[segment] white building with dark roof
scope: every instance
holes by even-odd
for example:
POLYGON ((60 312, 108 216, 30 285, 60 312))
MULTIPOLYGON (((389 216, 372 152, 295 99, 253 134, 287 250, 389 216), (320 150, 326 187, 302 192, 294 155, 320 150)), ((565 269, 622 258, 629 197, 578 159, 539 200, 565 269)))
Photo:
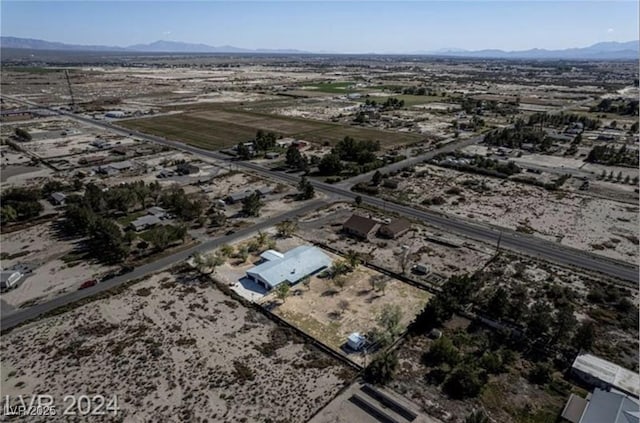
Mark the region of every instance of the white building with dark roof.
POLYGON ((272 250, 267 251, 260 256, 264 262, 246 271, 247 275, 251 280, 268 289, 272 289, 280 284, 285 282, 293 285, 306 277, 317 273, 327 268, 331 265, 332 261, 328 256, 317 247, 309 246, 299 246, 282 254, 272 250))

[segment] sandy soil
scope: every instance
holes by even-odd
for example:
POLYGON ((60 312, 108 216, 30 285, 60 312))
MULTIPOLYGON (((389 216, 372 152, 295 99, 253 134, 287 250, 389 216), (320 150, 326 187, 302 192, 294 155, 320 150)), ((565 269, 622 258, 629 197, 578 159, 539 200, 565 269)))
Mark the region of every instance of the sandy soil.
MULTIPOLYGON (((453 274, 471 272, 483 266, 490 258, 493 252, 493 248, 449 234, 444 234, 434 228, 413 223, 411 230, 394 240, 378 237, 374 234, 366 241, 347 236, 342 233, 342 224, 354 213, 365 215, 371 214, 368 210, 358 210, 350 204, 339 203, 326 209, 304 216, 300 224, 303 229, 298 232, 299 236, 310 241, 320 240, 343 252, 353 250, 359 253, 369 262, 398 273, 402 272, 402 261, 405 254, 405 246, 409 248, 406 268, 407 272, 414 264, 429 264, 434 272, 447 277, 453 274), (440 239, 451 241, 451 245, 434 242, 440 239)), ((391 216, 386 216, 381 213, 371 217, 382 222, 391 216)), ((420 278, 416 274, 412 277, 420 278)))
POLYGON ((3 367, 2 378, 2 394, 11 395, 47 392, 60 404, 64 395, 89 392, 118 397, 119 413, 117 421, 182 421, 253 422, 274 421, 286 416, 292 421, 305 421, 337 392, 351 372, 331 359, 288 335, 259 313, 241 306, 207 283, 200 284, 191 273, 175 274, 163 272, 106 299, 101 299, 64 314, 43 320, 16 330, 2 338, 3 367))
POLYGON ((638 226, 638 207, 628 204, 561 191, 551 192, 541 188, 494 178, 473 175, 429 165, 417 166, 412 177, 400 180, 399 189, 392 191, 385 190, 382 196, 393 197, 418 205, 427 199, 438 197, 445 199, 445 204, 427 206, 432 209, 483 222, 529 233, 573 247, 591 251, 609 257, 631 262, 635 262, 638 252, 637 230, 638 226), (487 190, 479 193, 463 184, 470 179, 485 184, 487 190), (452 188, 456 188, 460 193, 446 193, 452 188), (421 185, 429 190, 420 189, 421 185))
POLYGON ((33 270, 15 289, 1 294, 1 298, 9 304, 17 307, 31 305, 59 295, 64 292, 77 289, 82 282, 99 277, 114 267, 90 262, 77 262, 68 264, 60 259, 74 249, 73 242, 56 239, 52 227, 52 222, 33 226, 24 230, 2 235, 2 252, 10 256, 15 255, 18 257, 2 260, 2 268, 8 268, 21 264, 30 266, 33 270))

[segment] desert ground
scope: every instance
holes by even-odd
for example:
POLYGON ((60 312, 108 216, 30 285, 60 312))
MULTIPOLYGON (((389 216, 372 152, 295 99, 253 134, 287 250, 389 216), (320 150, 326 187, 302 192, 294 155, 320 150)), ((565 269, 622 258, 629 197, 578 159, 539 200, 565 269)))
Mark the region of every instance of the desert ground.
POLYGON ((414 173, 410 177, 399 179, 400 184, 397 190, 390 191, 383 190, 383 196, 418 205, 427 200, 439 197, 444 199, 444 204, 424 206, 430 209, 452 214, 469 219, 533 234, 568 246, 585 250, 623 261, 634 262, 638 254, 638 240, 635 235, 638 225, 638 206, 565 191, 550 192, 542 188, 489 177, 474 175, 430 165, 416 166, 414 173), (480 191, 467 181, 474 181, 484 188, 480 191))
POLYGON ((197 274, 187 270, 160 273, 120 291, 112 296, 96 300, 65 313, 18 328, 2 338, 2 392, 7 395, 47 392, 59 401, 66 394, 101 393, 107 398, 117 394, 120 411, 115 419, 108 417, 104 421, 218 421, 222 422, 305 421, 334 395, 353 374, 351 370, 309 346, 276 325, 259 312, 245 307, 223 294, 209 282, 200 282, 197 274))

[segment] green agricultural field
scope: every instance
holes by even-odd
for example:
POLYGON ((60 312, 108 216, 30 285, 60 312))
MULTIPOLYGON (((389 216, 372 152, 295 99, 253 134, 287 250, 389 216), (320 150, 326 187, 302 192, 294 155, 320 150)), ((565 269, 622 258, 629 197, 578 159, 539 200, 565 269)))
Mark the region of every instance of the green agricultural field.
POLYGON ((331 83, 321 83, 313 85, 309 85, 305 87, 313 87, 313 91, 318 91, 327 93, 344 94, 354 92, 358 90, 349 87, 354 86, 355 82, 333 82, 331 83))
POLYGON ((332 123, 299 118, 287 117, 241 110, 208 108, 195 110, 186 113, 123 121, 119 123, 125 127, 160 136, 185 142, 198 147, 215 150, 229 147, 253 138, 258 129, 274 132, 282 136, 293 137, 315 142, 332 144, 342 139, 347 135, 360 140, 379 140, 384 147, 388 147, 421 141, 422 137, 416 134, 398 133, 348 126, 332 123))

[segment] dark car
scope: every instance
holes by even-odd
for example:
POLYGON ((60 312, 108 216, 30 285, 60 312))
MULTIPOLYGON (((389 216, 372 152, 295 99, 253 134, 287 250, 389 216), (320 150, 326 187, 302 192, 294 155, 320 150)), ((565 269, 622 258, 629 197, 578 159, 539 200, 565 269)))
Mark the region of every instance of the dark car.
POLYGON ((78 289, 80 290, 88 288, 93 286, 97 284, 97 280, 93 279, 89 280, 88 280, 82 283, 78 289))

